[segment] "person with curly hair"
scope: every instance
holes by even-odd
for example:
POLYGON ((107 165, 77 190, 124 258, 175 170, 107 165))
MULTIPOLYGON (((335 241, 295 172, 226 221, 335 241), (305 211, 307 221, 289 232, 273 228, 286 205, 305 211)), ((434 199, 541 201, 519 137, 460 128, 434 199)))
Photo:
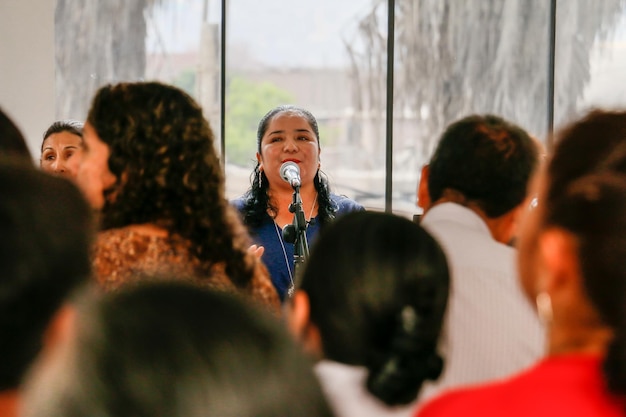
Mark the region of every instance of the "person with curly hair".
POLYGON ((303 209, 308 225, 306 233, 308 243, 312 241, 322 227, 337 216, 353 211, 364 210, 362 206, 349 198, 331 193, 327 179, 320 170, 320 138, 317 120, 308 110, 292 105, 283 105, 270 110, 260 121, 257 132, 257 163, 251 176, 251 188, 241 197, 232 202, 242 215, 257 244, 263 247, 262 259, 269 269, 272 281, 283 301, 287 293, 294 288, 294 245, 283 241, 282 230, 285 225, 292 224, 294 215, 289 209, 293 196, 293 187, 281 178, 280 167, 289 160, 299 166, 301 182, 300 191, 303 209))
POLYGON ((279 311, 279 302, 266 268, 254 254, 248 251, 250 239, 245 228, 225 197, 223 175, 214 146, 214 135, 198 104, 180 89, 156 82, 137 82, 103 86, 98 90, 92 102, 84 128, 84 154, 76 180, 92 206, 99 211, 101 229, 94 250, 94 266, 96 278, 105 290, 113 290, 128 282, 137 280, 146 275, 179 276, 208 286, 231 290, 237 289, 275 310, 279 311))
POLYGON ((82 137, 83 123, 76 120, 60 120, 53 123, 44 133, 41 147, 40 166, 43 171, 75 179, 82 154, 82 137))

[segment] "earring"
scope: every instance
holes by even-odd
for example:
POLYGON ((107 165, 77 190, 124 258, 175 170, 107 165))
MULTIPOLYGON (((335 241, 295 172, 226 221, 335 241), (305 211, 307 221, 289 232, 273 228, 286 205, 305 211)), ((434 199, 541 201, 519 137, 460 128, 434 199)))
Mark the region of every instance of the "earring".
POLYGON ((553 312, 551 300, 550 296, 547 292, 543 291, 536 296, 536 304, 539 317, 543 324, 548 325, 553 319, 553 312))

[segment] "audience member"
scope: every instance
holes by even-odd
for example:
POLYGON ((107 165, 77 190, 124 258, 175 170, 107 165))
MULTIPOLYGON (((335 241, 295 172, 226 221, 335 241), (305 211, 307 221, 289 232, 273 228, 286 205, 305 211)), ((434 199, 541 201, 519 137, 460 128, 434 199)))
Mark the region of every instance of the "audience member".
POLYGON ((223 292, 217 292, 179 281, 145 282, 129 285, 115 292, 103 293, 80 300, 77 313, 59 338, 60 342, 44 351, 26 386, 26 397, 23 417, 119 417, 130 416, 173 417, 276 417, 281 416, 328 417, 332 415, 312 370, 310 362, 290 338, 284 328, 272 317, 223 292))
POLYGON ((0 263, 2 271, 0 275, 0 354, 2 361, 0 368, 0 417, 13 417, 17 415, 20 387, 24 374, 40 351, 46 330, 60 313, 63 302, 70 292, 88 280, 90 271, 89 250, 91 243, 92 227, 89 207, 75 187, 66 181, 40 172, 32 166, 32 162, 16 161, 3 157, 0 162, 0 263))
POLYGON ((288 318, 291 329, 307 350, 320 359, 315 369, 330 402, 338 416, 411 416, 422 382, 438 378, 442 368, 442 361, 436 350, 448 295, 449 277, 445 256, 436 241, 415 222, 390 214, 363 211, 347 214, 323 231, 314 245, 299 287, 292 301, 288 318))
POLYGON ((0 156, 9 157, 19 157, 32 163, 32 158, 24 137, 13 121, 0 108, 0 156))
POLYGON ((363 210, 362 206, 349 198, 331 193, 328 182, 320 169, 320 139, 317 121, 309 111, 292 105, 284 105, 272 109, 260 121, 257 133, 257 162, 251 177, 252 185, 245 195, 233 202, 242 215, 257 244, 263 247, 262 259, 269 269, 272 281, 282 301, 288 292, 292 292, 295 284, 294 245, 284 241, 282 231, 284 226, 293 223, 294 214, 288 210, 293 198, 293 187, 281 178, 280 169, 282 164, 288 161, 296 162, 300 170, 301 183, 300 192, 303 210, 308 224, 306 234, 308 243, 312 244, 319 229, 336 217, 350 211, 363 210))
POLYGON ((251 243, 235 209, 231 207, 225 197, 223 175, 215 149, 213 133, 200 108, 191 97, 177 88, 154 82, 138 82, 104 86, 95 95, 84 128, 84 153, 77 180, 94 208, 100 210, 101 231, 97 237, 94 254, 95 276, 105 289, 110 290, 144 275, 160 274, 188 279, 198 283, 226 289, 239 289, 278 311, 279 301, 266 268, 248 249, 251 243))
POLYGON ((547 324, 548 353, 546 358, 534 366, 517 375, 502 381, 450 392, 424 406, 420 417, 458 415, 503 416, 621 416, 625 414, 626 376, 626 338, 624 302, 626 275, 622 262, 626 255, 626 113, 594 111, 564 130, 559 136, 556 147, 545 172, 541 173, 535 182, 539 205, 525 217, 519 241, 519 268, 523 287, 529 298, 535 300, 539 315, 547 324), (602 365, 606 375, 602 376, 602 365))
POLYGON ((83 127, 83 123, 75 120, 62 120, 53 123, 44 133, 41 148, 40 165, 41 169, 47 172, 72 178, 76 177, 78 168, 82 154, 83 144, 82 133, 83 127))
POLYGON ((472 115, 451 124, 444 132, 429 164, 423 168, 418 191, 418 204, 425 210, 421 224, 436 237, 446 253, 450 266, 452 279, 450 299, 442 340, 446 364, 443 375, 436 385, 426 387, 422 398, 426 398, 443 389, 459 385, 479 382, 507 376, 535 362, 543 355, 545 348, 543 328, 530 304, 521 291, 515 267, 515 250, 507 244, 514 238, 519 215, 527 209, 527 185, 532 174, 538 166, 539 150, 535 142, 523 129, 494 115, 472 115))

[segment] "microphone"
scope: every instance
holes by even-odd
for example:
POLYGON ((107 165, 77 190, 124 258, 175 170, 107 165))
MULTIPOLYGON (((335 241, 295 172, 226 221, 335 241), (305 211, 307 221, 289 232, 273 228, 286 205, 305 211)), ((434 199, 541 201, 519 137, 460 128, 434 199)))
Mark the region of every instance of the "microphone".
POLYGON ((294 188, 300 187, 301 183, 299 166, 293 161, 287 161, 282 164, 280 168, 280 175, 282 179, 290 184, 294 188))

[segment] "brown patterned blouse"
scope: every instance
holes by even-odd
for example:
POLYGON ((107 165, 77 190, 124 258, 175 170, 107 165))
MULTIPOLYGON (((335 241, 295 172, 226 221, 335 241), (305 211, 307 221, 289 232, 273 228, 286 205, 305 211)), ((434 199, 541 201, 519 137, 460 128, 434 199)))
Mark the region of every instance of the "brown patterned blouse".
MULTIPOLYGON (((123 284, 139 280, 142 276, 161 277, 174 277, 188 280, 219 289, 233 292, 238 291, 227 275, 223 263, 212 265, 210 275, 203 271, 201 261, 190 253, 188 242, 183 238, 175 235, 171 237, 144 233, 130 227, 112 229, 101 232, 97 236, 93 254, 94 274, 101 287, 108 291, 116 289, 123 284)), ((255 263, 255 273, 248 287, 243 291, 275 313, 280 313, 280 303, 266 268, 255 256, 248 254, 245 260, 255 263)))

